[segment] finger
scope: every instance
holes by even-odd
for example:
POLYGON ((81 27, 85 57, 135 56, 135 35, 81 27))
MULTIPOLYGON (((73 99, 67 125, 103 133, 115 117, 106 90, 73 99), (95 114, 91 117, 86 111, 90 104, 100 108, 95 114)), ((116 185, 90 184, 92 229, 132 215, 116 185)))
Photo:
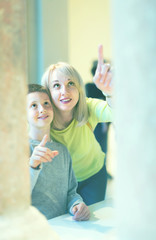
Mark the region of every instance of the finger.
POLYGON ((111 88, 112 82, 112 74, 109 72, 107 76, 107 80, 105 84, 103 85, 109 88, 110 86, 111 88))
POLYGON ((90 214, 91 213, 87 212, 82 216, 81 221, 85 221, 89 219, 90 218, 90 214))
POLYGON ((32 157, 30 157, 34 160, 33 161, 48 162, 51 162, 52 160, 52 158, 48 155, 44 154, 46 155, 42 155, 42 152, 41 154, 35 155, 32 157))
POLYGON ((51 159, 53 158, 59 154, 59 152, 57 151, 52 151, 48 148, 37 146, 35 149, 33 154, 36 155, 43 157, 49 161, 53 160, 51 159))
POLYGON ((110 70, 110 64, 106 63, 108 64, 102 64, 102 68, 101 73, 102 75, 106 73, 110 70))
POLYGON ((52 151, 51 156, 53 158, 59 154, 59 152, 57 151, 52 151))
POLYGON ((103 64, 102 67, 101 74, 102 76, 100 80, 101 83, 105 83, 105 82, 107 79, 107 77, 110 66, 109 64, 103 64))
POLYGON ((73 210, 74 215, 73 219, 76 220, 81 220, 82 216, 85 214, 85 210, 86 211, 84 206, 80 204, 78 205, 76 205, 74 211, 73 210))
POLYGON ((43 156, 45 154, 50 155, 48 156, 54 157, 52 156, 55 155, 57 151, 56 152, 55 150, 53 155, 53 150, 52 152, 49 148, 44 147, 37 145, 39 146, 35 147, 34 152, 34 154, 37 154, 43 156))
POLYGON ((89 219, 90 218, 90 214, 87 212, 84 214, 82 214, 78 217, 73 220, 80 221, 85 221, 89 219))
POLYGON ((49 149, 47 149, 46 154, 47 156, 48 154, 50 158, 53 158, 59 154, 59 152, 57 151, 52 151, 49 149))
POLYGON ((79 221, 80 219, 80 215, 77 211, 72 218, 74 220, 79 221))
POLYGON ((74 206, 72 210, 73 215, 75 215, 75 213, 76 213, 78 209, 77 210, 77 206, 74 206))
POLYGON ((84 212, 80 213, 78 212, 73 216, 73 220, 79 221, 83 221, 88 220, 90 216, 90 212, 88 211, 84 212))
POLYGON ((41 157, 41 161, 46 162, 51 162, 52 161, 52 157, 50 155, 46 154, 41 157))
POLYGON ((39 145, 40 146, 44 147, 48 140, 48 135, 47 134, 45 135, 44 136, 42 140, 39 145))
POLYGON ((39 157, 44 159, 48 161, 51 161, 52 160, 52 156, 53 156, 51 151, 48 149, 44 150, 46 151, 36 151, 34 155, 36 156, 40 156, 39 157))
POLYGON ((52 160, 53 159, 49 158, 48 159, 44 157, 42 157, 41 160, 41 162, 48 163, 46 162, 51 162, 52 160))
POLYGON ((98 48, 98 62, 97 69, 100 73, 101 70, 101 67, 103 63, 103 45, 99 45, 98 48))

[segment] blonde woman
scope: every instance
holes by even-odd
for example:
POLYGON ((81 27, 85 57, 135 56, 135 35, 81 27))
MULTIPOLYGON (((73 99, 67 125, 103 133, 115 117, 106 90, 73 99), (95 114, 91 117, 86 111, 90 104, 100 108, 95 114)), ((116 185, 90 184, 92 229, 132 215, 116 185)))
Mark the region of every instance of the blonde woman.
MULTIPOLYGON (((112 122, 112 110, 109 102, 97 99, 87 98, 86 99, 83 81, 78 72, 69 64, 60 62, 61 63, 54 64, 48 67, 42 78, 42 84, 50 90, 55 113, 53 122, 51 126, 51 137, 52 139, 65 145, 68 149, 72 158, 73 167, 78 183, 78 187, 77 191, 81 196, 86 204, 89 205, 104 200, 105 196, 107 181, 107 176, 105 162, 105 155, 102 151, 99 144, 96 139, 93 132, 96 126, 100 122, 112 122)), ((93 80, 97 87, 106 94, 106 99, 110 102, 112 91, 112 75, 109 69, 109 65, 103 63, 103 51, 102 46, 99 46, 98 53, 98 66, 93 80)))

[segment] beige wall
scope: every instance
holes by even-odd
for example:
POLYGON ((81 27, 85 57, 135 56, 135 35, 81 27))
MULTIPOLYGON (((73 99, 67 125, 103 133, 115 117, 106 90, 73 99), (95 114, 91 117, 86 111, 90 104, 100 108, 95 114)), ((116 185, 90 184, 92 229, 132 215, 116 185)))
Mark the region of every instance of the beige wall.
POLYGON ((104 54, 105 58, 111 59, 111 47, 110 18, 109 7, 110 0, 95 0, 97 1, 89 0, 68 0, 69 6, 69 62, 78 70, 85 81, 91 81, 90 69, 93 60, 97 59, 97 47, 101 42, 104 46, 104 54))

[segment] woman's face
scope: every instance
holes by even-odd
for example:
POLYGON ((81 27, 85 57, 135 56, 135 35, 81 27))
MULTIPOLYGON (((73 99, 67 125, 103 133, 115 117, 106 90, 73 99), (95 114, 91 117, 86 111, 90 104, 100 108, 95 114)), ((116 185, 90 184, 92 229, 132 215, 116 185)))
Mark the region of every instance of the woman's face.
POLYGON ((72 112, 77 103, 79 99, 79 92, 73 80, 59 71, 60 70, 55 69, 52 74, 50 80, 49 85, 53 103, 57 109, 58 110, 64 112, 72 112))

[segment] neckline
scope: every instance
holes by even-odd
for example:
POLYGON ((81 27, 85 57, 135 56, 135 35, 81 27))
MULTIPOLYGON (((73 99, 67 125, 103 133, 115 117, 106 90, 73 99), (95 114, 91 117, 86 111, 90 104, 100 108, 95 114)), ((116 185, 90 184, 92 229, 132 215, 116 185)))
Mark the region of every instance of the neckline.
POLYGON ((62 133, 68 131, 71 127, 73 125, 76 123, 77 125, 77 122, 74 118, 69 125, 65 128, 61 130, 52 128, 51 127, 51 131, 59 133, 59 132, 62 133))

